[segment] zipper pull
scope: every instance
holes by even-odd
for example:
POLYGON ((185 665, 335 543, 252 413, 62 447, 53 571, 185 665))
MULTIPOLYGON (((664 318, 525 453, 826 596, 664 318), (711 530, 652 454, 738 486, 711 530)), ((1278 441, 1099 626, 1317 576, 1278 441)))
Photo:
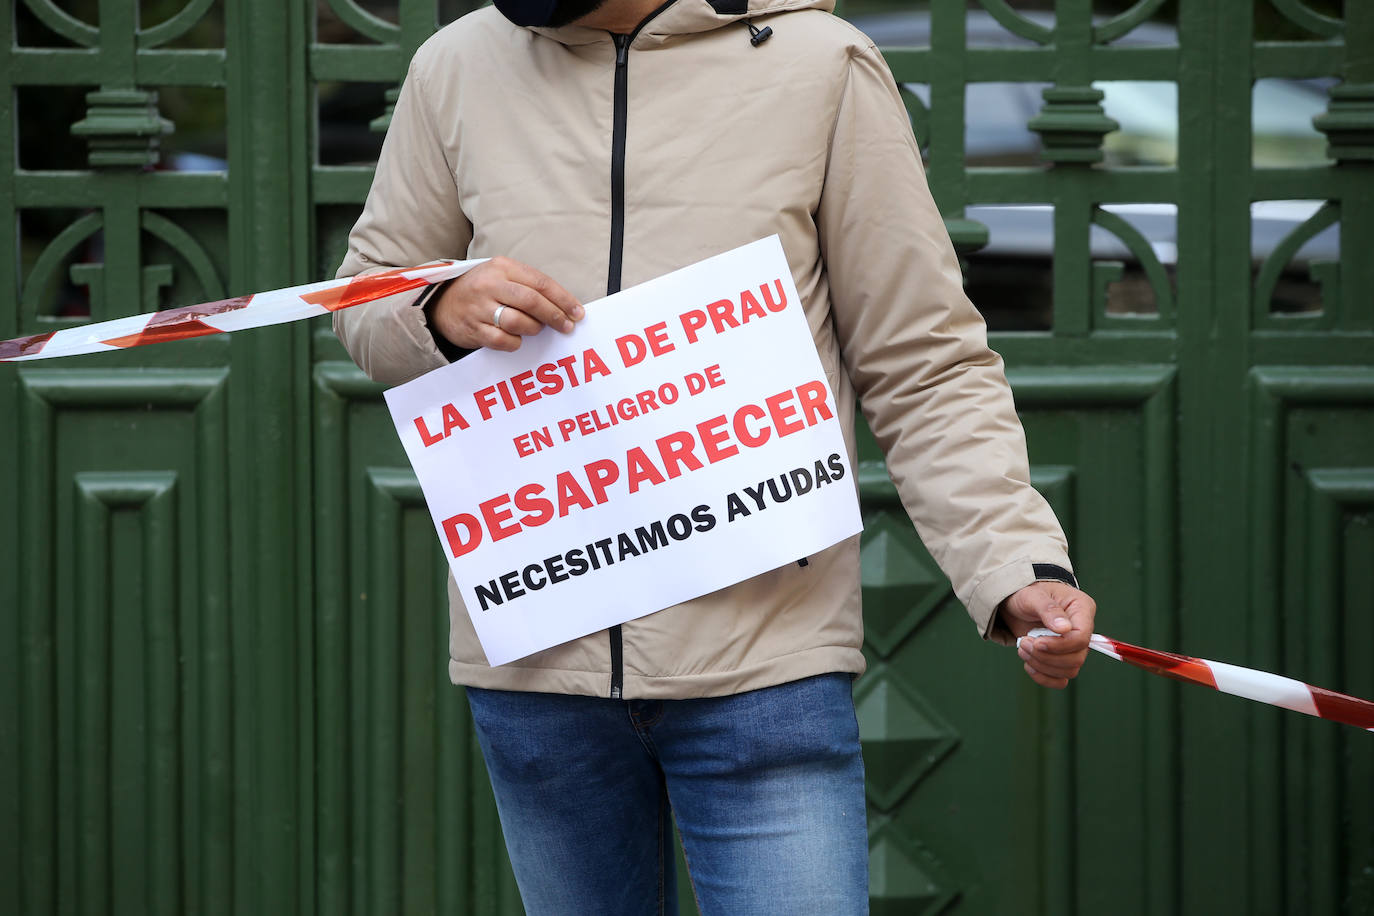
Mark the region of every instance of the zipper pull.
POLYGON ((630 41, 630 36, 622 34, 615 34, 614 41, 617 49, 616 60, 617 67, 623 67, 626 65, 630 41))

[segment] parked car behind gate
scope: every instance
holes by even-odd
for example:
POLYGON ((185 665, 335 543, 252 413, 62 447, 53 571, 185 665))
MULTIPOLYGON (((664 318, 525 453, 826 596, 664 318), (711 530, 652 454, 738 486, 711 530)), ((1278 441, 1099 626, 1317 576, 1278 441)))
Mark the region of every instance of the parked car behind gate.
MULTIPOLYGON (((967 257, 967 288, 993 330, 1048 330, 1052 308, 1053 207, 981 204, 967 207, 965 217, 989 228, 989 244, 967 257)), ((966 167, 1040 167, 1040 137, 1026 126, 1043 108, 1042 91, 1049 83, 975 82, 966 86, 964 149, 966 167)), ((1170 167, 1177 164, 1178 104, 1176 83, 1161 81, 1093 81, 1104 94, 1103 111, 1121 126, 1103 139, 1105 168, 1170 167)), ((1253 99, 1253 161, 1256 167, 1326 167, 1325 138, 1312 127, 1312 117, 1325 112, 1331 80, 1265 79, 1256 83, 1253 99)), ((1339 225, 1324 230, 1302 247, 1279 279, 1274 296, 1277 310, 1292 313, 1320 311, 1320 289, 1307 273, 1312 265, 1339 259, 1339 225)), ((1108 288, 1108 314, 1147 314, 1154 309, 1153 297, 1137 259, 1119 239, 1096 226, 1089 237, 1093 260, 1122 262, 1122 278, 1108 288)), ((1251 209, 1251 249, 1256 273, 1264 259, 1288 236, 1319 209, 1321 201, 1259 201, 1251 209)), ((1103 209, 1120 216, 1141 233, 1171 279, 1177 263, 1177 207, 1172 203, 1106 204, 1103 209)), ((930 46, 930 19, 927 11, 902 11, 851 18, 881 49, 930 46)), ((1035 48, 1036 43, 1009 32, 984 11, 970 10, 966 15, 966 45, 970 48, 1035 48)), ((1112 43, 1119 46, 1176 46, 1178 32, 1168 24, 1144 23, 1112 43)), ((902 88, 920 101, 912 107, 918 138, 926 132, 919 120, 932 103, 929 85, 907 82, 902 88)), ((1048 29, 1055 25, 1051 14, 1031 12, 1018 14, 1048 29)))

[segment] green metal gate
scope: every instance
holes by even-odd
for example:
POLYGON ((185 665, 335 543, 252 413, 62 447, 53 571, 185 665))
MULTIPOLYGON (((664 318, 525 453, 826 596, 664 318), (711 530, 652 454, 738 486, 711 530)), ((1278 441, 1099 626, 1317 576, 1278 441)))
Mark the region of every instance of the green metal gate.
MULTIPOLYGON (((0 913, 516 913, 520 909, 461 694, 446 679, 442 563, 420 495, 377 394, 320 323, 0 370, 0 913)), ((988 229, 966 206, 1042 204, 1052 208, 1053 261, 1018 260, 1010 297, 984 299, 1027 426, 1035 479, 1059 512, 1108 634, 1266 669, 1374 697, 1374 19, 1374 4, 1286 0, 1058 1, 1054 19, 1022 15, 1006 0, 975 3, 1025 45, 966 48, 965 0, 931 0, 929 45, 886 50, 927 150, 931 182, 978 290, 988 229), (1326 162, 1267 166, 1252 141, 1256 79, 1341 77, 1317 125, 1330 141, 1326 162), (1115 139, 1092 81, 1172 83, 1178 96, 1176 164, 1098 163, 1115 139), (1051 84, 1028 118, 1048 164, 977 164, 964 147, 969 85, 1028 82, 1051 84), (1325 200, 1255 260, 1251 205, 1268 200, 1325 200), (1176 205, 1176 258, 1122 216, 1118 204, 1176 205), (1157 45, 1129 43, 1146 17, 1174 10, 1177 32, 1157 45), (1329 258, 1300 258, 1305 243, 1338 224, 1340 248, 1329 258), (1129 256, 1095 257, 1094 234, 1114 236, 1129 256)), ((863 569, 871 669, 856 689, 869 776, 873 910, 882 913, 1357 913, 1374 911, 1374 746, 1366 734, 1162 681, 1099 659, 1067 694, 1040 692, 1008 651, 982 646, 903 517, 876 454, 865 445, 863 569)), ((368 185, 378 140, 409 54, 460 5, 430 0, 10 0, 0 27, 0 339, 330 276, 368 185)))

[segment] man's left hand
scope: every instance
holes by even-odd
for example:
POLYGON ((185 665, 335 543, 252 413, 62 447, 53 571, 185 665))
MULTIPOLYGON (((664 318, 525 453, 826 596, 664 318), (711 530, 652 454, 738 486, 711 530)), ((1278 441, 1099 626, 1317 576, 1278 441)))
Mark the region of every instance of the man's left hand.
POLYGON ((1021 640, 1018 652, 1031 679, 1045 688, 1062 689, 1077 675, 1087 656, 1097 605, 1089 595, 1067 584, 1053 581, 1038 581, 1015 592, 1002 603, 999 613, 1004 624, 1018 638, 1036 627, 1045 627, 1061 635, 1021 640))

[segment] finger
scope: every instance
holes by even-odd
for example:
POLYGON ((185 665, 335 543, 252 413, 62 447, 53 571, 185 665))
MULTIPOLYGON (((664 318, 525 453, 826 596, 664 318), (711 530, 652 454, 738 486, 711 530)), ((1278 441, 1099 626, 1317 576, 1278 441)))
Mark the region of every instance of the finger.
POLYGON ((490 296, 489 279, 494 272, 487 262, 464 274, 449 284, 440 292, 431 317, 436 330, 452 343, 466 349, 490 348, 495 349, 514 349, 503 333, 492 324, 497 303, 490 296))
POLYGON ((1068 606, 1069 611, 1074 630, 1084 632, 1089 638, 1093 632, 1095 624, 1096 604, 1092 598, 1084 593, 1078 593, 1071 601, 1068 606))
MULTIPOLYGON (((1017 648, 1018 656, 1026 661, 1030 661, 1043 671, 1049 668, 1056 669, 1057 673, 1062 673, 1061 669, 1076 669, 1081 666, 1088 654, 1087 649, 1072 653, 1054 653, 1037 651, 1032 641, 1027 640, 1022 642, 1017 648)), ((1045 638, 1046 643, 1055 643, 1059 641, 1053 638, 1045 638)))
POLYGON ((480 325, 476 332, 479 345, 490 349, 509 352, 519 349, 522 340, 520 336, 509 333, 488 322, 480 325))
POLYGON ((1085 653, 1089 646, 1093 630, 1095 610, 1095 603, 1086 594, 1076 593, 1065 609, 1071 623, 1071 629, 1056 637, 1041 638, 1034 640, 1034 649, 1046 653, 1064 655, 1076 653, 1085 653))
POLYGON ((1087 657, 1074 656, 1065 658, 1045 658, 1028 653, 1019 655, 1024 662, 1029 664, 1042 673, 1055 677, 1071 678, 1076 677, 1087 657))
POLYGON ((502 303, 522 311, 533 320, 539 322, 541 327, 546 325, 565 333, 570 332, 573 326, 571 319, 557 306, 535 289, 514 281, 506 281, 495 292, 496 299, 502 303))
POLYGON ((1028 663, 1023 666, 1026 672, 1034 682, 1042 686, 1052 689, 1062 689, 1066 687, 1068 683, 1067 678, 1047 676, 1028 663))
POLYGON ((573 321, 580 320, 585 314, 580 302, 562 286, 541 271, 522 263, 511 261, 507 266, 506 274, 508 278, 536 292, 568 320, 573 321))
POLYGON ((1049 656, 1079 654, 1085 653, 1090 645, 1091 631, 1080 629, 1072 629, 1062 635, 1055 637, 1039 637, 1028 641, 1032 650, 1037 653, 1049 656))
POLYGON ((519 336, 530 336, 539 332, 544 328, 544 324, 514 306, 507 305, 501 313, 499 328, 508 334, 519 336))

